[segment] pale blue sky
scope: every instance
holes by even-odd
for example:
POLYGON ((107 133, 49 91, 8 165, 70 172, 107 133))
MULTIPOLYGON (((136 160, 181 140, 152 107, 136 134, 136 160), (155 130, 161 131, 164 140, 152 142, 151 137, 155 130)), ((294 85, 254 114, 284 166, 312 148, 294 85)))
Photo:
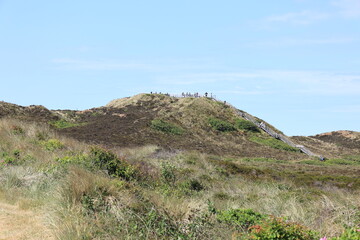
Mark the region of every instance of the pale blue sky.
POLYGON ((360 130, 360 0, 282 0, 272 1, 264 0, 250 1, 230 0, 134 1, 110 0, 100 1, 68 0, 56 1, 34 0, 0 0, 0 66, 1 100, 22 105, 40 104, 52 109, 83 109, 101 106, 113 99, 151 91, 175 93, 188 92, 212 92, 219 98, 271 123, 288 135, 309 135, 336 130, 360 130))

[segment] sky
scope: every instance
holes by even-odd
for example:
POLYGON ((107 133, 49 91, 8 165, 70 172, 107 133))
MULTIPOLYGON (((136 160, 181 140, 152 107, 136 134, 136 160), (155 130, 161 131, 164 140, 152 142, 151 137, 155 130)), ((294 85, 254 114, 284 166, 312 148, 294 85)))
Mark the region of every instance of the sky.
POLYGON ((360 131, 360 0, 256 0, 252 1, 230 0, 185 0, 179 1, 157 0, 140 0, 134 1, 112 0, 97 1, 89 0, 65 0, 59 1, 37 0, 0 0, 0 100, 25 106, 33 104, 42 105, 51 109, 85 109, 102 106, 114 99, 152 91, 175 94, 186 92, 213 93, 217 98, 268 122, 288 135, 309 135, 338 130, 360 131))

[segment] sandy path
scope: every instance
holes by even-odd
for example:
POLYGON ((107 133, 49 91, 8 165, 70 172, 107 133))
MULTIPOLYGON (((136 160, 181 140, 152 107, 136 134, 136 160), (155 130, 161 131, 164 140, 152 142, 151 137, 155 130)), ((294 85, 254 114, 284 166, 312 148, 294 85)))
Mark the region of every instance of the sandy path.
POLYGON ((33 240, 37 239, 46 240, 51 240, 55 239, 51 235, 51 233, 44 223, 43 216, 40 215, 28 210, 24 210, 20 209, 16 206, 0 202, 0 240, 33 240))

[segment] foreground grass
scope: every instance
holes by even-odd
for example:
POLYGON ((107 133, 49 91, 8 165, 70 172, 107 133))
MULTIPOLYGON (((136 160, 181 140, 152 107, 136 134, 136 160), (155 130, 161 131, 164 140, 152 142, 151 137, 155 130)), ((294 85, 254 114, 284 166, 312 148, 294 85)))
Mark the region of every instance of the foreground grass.
POLYGON ((348 159, 331 161, 322 165, 313 164, 314 160, 310 159, 304 162, 259 158, 229 158, 190 152, 165 151, 154 146, 131 149, 113 149, 109 151, 97 146, 88 146, 76 141, 58 136, 47 127, 10 120, 0 120, 0 200, 11 203, 17 203, 21 208, 47 212, 49 222, 57 239, 248 239, 256 235, 264 239, 291 239, 289 238, 265 238, 264 236, 278 229, 284 230, 288 236, 301 236, 305 239, 317 239, 321 236, 335 237, 340 235, 347 229, 359 228, 360 219, 359 178, 360 165, 343 165, 344 161, 352 161, 356 163, 358 158, 354 156, 348 159))

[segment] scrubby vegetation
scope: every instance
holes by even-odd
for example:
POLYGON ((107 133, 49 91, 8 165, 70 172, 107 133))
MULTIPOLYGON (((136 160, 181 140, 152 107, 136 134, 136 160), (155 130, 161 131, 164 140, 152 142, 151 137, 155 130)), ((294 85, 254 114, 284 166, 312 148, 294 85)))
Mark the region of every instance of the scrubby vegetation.
POLYGON ((154 129, 165 133, 177 135, 180 135, 184 133, 184 129, 183 129, 175 124, 163 120, 157 119, 155 119, 151 121, 151 127, 154 129))
MULTIPOLYGON (((0 201, 15 203, 23 208, 38 211, 45 209, 48 216, 48 223, 57 239, 316 239, 327 235, 329 239, 359 239, 360 202, 358 197, 360 186, 357 181, 359 165, 354 164, 349 168, 338 159, 320 166, 300 161, 287 161, 270 158, 239 158, 204 154, 193 151, 172 151, 153 146, 147 146, 135 148, 116 148, 108 149, 95 145, 88 145, 59 135, 52 131, 45 125, 31 124, 13 120, 0 120, 0 201)), ((358 157, 353 156, 343 161, 357 162, 358 157)))
POLYGON ((244 130, 254 132, 260 132, 259 128, 253 123, 247 120, 243 119, 237 119, 235 124, 236 128, 241 129, 239 130, 244 130))
POLYGON ((218 131, 225 132, 235 131, 236 129, 233 124, 224 120, 219 119, 215 118, 209 118, 208 121, 210 125, 213 129, 218 131))
POLYGON ((84 125, 84 123, 78 123, 66 121, 65 119, 61 119, 56 121, 51 121, 49 122, 53 127, 61 129, 66 128, 74 127, 84 125))

